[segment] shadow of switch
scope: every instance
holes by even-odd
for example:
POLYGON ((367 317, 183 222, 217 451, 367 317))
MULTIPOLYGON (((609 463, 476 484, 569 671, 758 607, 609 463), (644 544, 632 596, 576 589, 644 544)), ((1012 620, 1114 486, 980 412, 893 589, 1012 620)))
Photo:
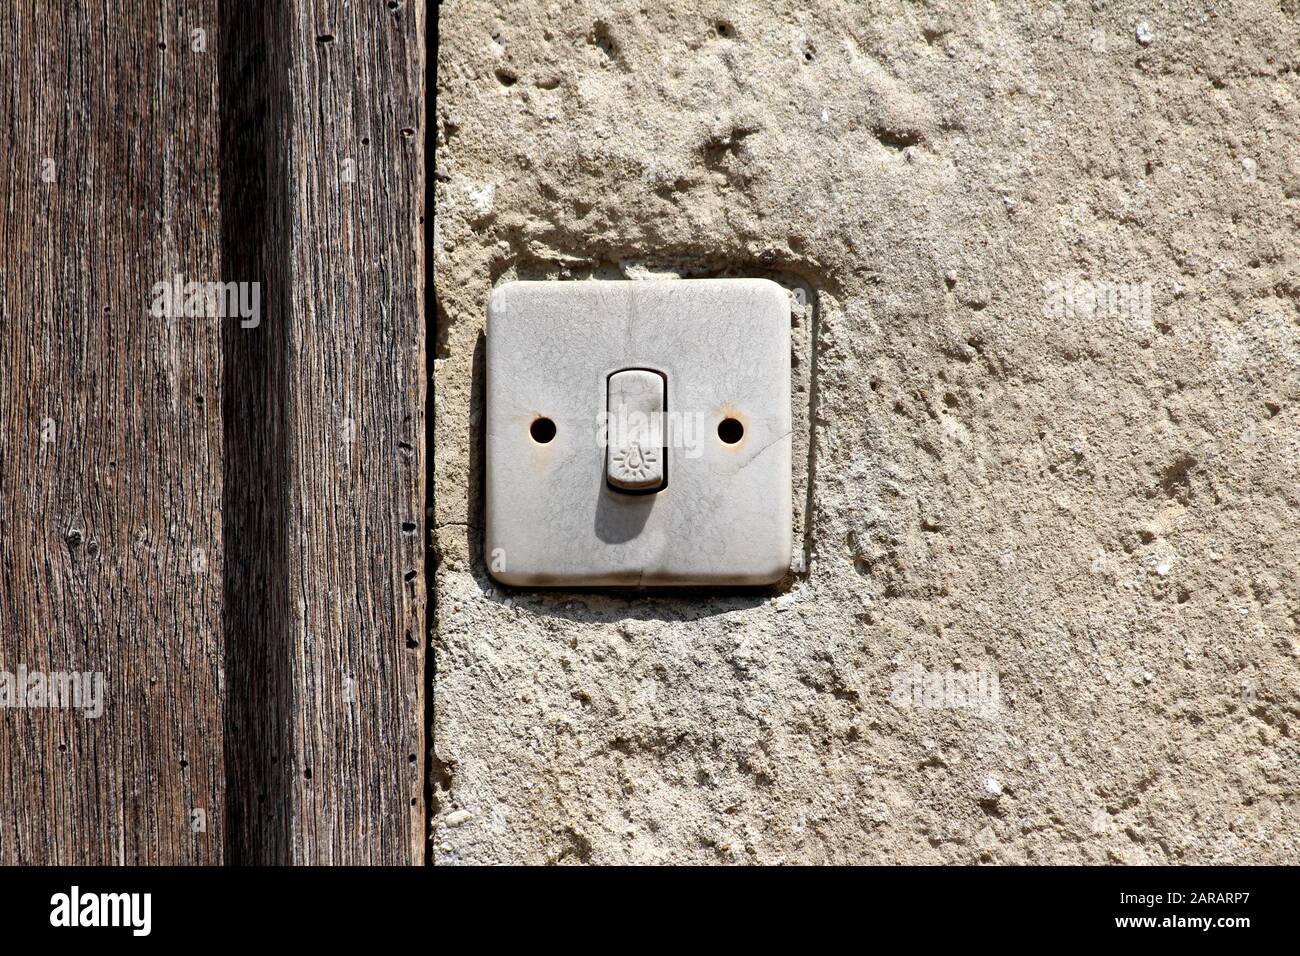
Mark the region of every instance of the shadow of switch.
POLYGON ((657 498, 656 494, 631 494, 616 492, 602 485, 597 506, 594 525, 595 533, 602 542, 614 544, 624 543, 638 537, 646 525, 657 498))

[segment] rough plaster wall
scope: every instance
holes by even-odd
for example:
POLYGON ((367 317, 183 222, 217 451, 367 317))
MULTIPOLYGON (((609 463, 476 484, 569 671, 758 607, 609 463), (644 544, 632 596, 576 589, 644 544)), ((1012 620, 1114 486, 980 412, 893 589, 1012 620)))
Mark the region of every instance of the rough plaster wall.
POLYGON ((1300 12, 1296 3, 791 3, 451 3, 441 5, 437 100, 434 862, 1298 862, 1300 609, 1297 568, 1300 449, 1300 12), (481 558, 481 341, 490 286, 513 276, 700 274, 792 275, 816 292, 811 553, 809 570, 770 594, 653 596, 516 592, 493 584, 481 558), (899 673, 997 675, 997 710, 964 708, 959 697, 899 700, 899 673))

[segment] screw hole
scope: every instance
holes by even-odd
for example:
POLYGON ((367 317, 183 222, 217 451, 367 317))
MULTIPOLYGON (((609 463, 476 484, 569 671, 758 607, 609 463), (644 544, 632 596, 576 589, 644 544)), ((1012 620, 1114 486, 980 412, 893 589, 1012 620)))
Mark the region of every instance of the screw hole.
POLYGON ((534 441, 540 444, 545 444, 551 442, 554 438, 556 434, 556 425, 550 418, 541 417, 534 420, 530 427, 530 433, 534 441))
POLYGON ((724 443, 731 444, 736 444, 743 438, 744 432, 744 427, 741 422, 733 418, 727 418, 720 422, 717 429, 719 437, 724 443))

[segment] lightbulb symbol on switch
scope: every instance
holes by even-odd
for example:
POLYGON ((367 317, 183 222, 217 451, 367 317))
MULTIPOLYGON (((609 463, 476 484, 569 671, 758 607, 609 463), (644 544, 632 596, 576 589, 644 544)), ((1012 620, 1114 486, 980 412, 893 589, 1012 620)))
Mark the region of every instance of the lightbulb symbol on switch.
POLYGON ((655 452, 643 450, 638 442, 633 442, 630 447, 616 452, 614 456, 614 464, 619 473, 618 477, 626 481, 638 481, 643 480, 655 472, 658 458, 655 452))

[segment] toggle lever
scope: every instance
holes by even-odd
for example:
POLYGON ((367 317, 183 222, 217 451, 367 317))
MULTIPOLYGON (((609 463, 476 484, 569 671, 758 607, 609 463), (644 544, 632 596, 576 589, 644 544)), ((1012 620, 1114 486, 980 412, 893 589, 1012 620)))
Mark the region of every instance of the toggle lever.
POLYGON ((607 405, 606 479, 611 488, 627 492, 651 492, 660 490, 665 484, 666 450, 663 439, 663 421, 667 380, 660 373, 643 369, 627 369, 612 373, 608 378, 607 405))

